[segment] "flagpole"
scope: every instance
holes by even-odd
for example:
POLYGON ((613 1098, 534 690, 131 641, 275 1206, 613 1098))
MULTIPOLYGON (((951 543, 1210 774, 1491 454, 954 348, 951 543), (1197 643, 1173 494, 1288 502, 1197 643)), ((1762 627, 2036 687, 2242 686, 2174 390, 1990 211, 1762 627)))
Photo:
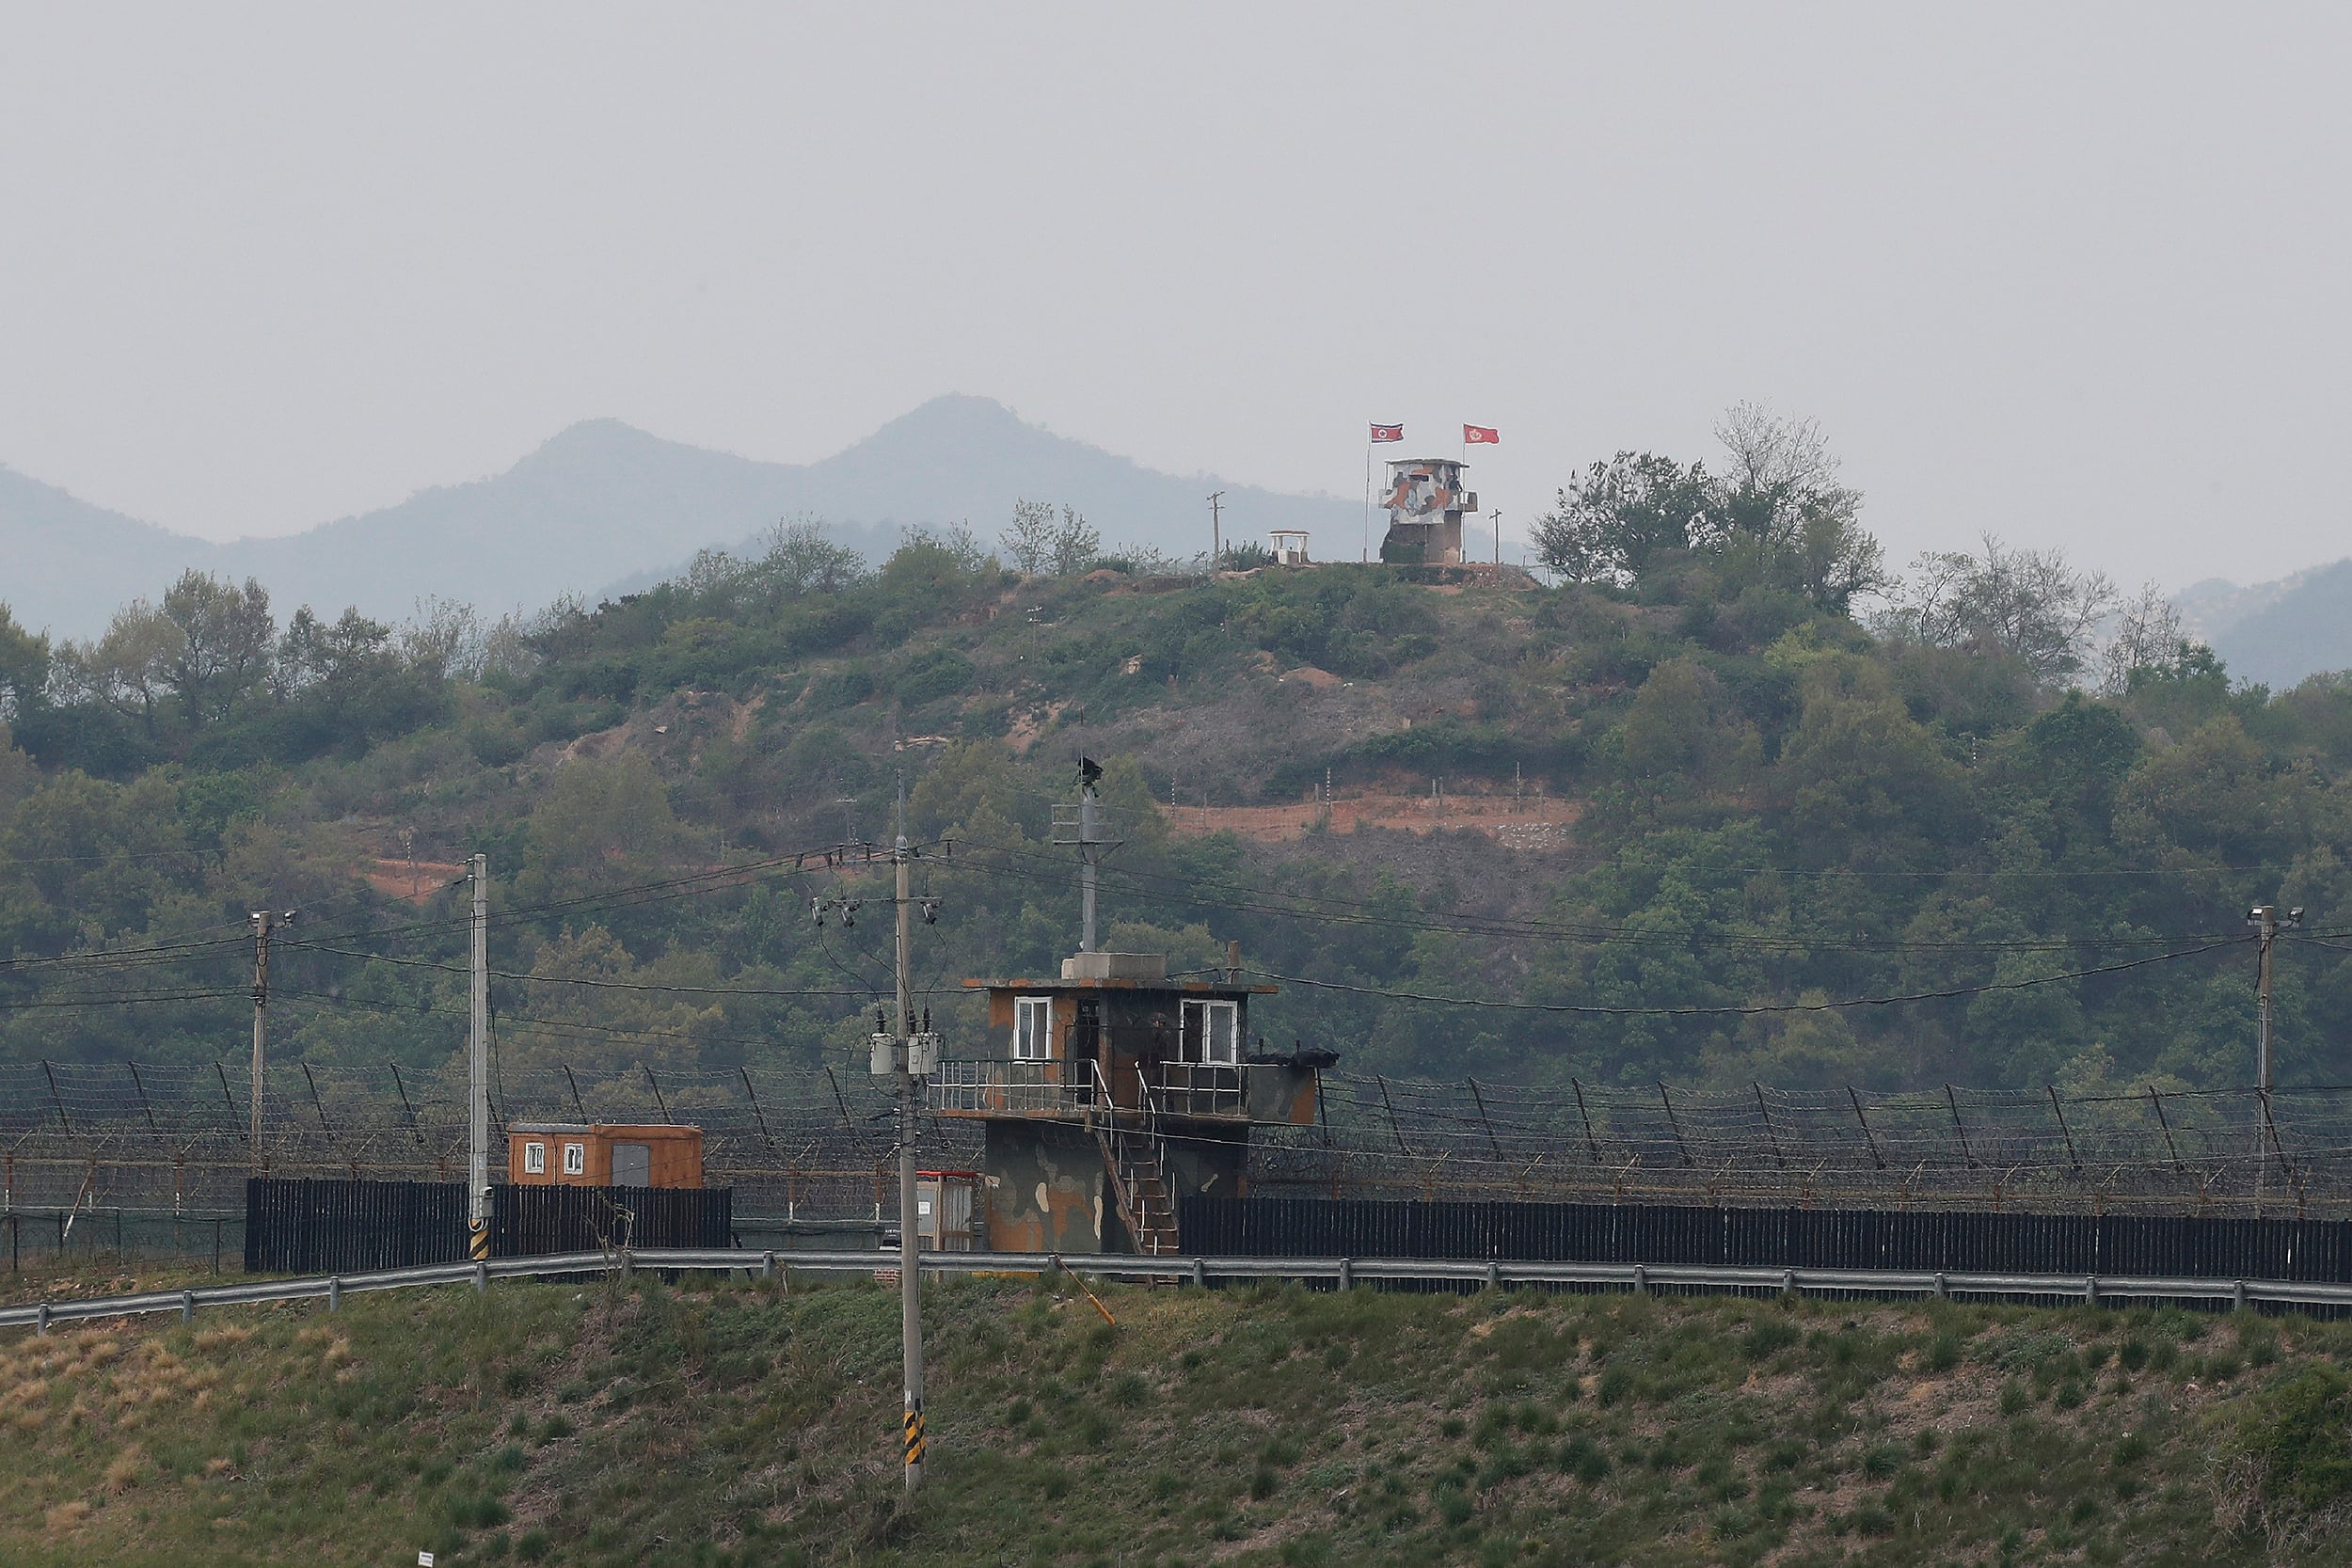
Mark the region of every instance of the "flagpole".
POLYGON ((1369 563, 1369 501, 1373 457, 1373 444, 1368 436, 1364 483, 1363 511, 1363 525, 1360 563, 1369 563))

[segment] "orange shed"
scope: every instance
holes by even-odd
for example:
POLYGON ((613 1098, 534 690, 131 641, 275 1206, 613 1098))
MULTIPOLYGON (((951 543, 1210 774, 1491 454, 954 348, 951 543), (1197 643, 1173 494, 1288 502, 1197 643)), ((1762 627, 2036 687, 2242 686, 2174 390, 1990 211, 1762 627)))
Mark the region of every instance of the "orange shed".
POLYGON ((509 1125, 509 1182, 516 1185, 548 1185, 698 1188, 703 1186, 703 1132, 699 1127, 670 1125, 633 1125, 522 1122, 509 1125))

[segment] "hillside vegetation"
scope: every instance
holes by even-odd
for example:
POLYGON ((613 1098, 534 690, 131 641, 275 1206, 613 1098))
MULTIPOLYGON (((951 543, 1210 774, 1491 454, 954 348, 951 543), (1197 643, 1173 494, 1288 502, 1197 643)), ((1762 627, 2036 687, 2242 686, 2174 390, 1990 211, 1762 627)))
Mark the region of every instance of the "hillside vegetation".
POLYGON ((1475 1295, 1109 1289, 1101 1313, 1065 1280, 959 1282, 930 1292, 931 1478, 915 1511, 902 1508, 897 1464, 898 1298, 873 1286, 672 1288, 647 1280, 355 1297, 343 1308, 228 1309, 181 1324, 81 1327, 0 1340, 0 1406, 16 1455, 0 1479, 0 1558, 26 1568, 209 1561, 514 1561, 570 1564, 1325 1564, 2320 1563, 2337 1560, 2352 1475, 2344 1327, 2280 1318, 1491 1292, 1475 1295))
POLYGON ((1124 841, 1104 874, 1107 940, 1204 967, 1238 939, 1252 969, 1355 990, 1288 989, 1255 1016, 1271 1043, 1333 1046, 1352 1068, 1425 1076, 1825 1085, 2221 1085, 2251 1076, 2250 903, 2308 907, 2312 919, 2279 953, 2280 1081, 2343 1082, 2352 1073, 2352 955, 2329 941, 2352 921, 2352 686, 2318 677, 2284 693, 2240 686, 2146 598, 2130 606, 2055 556, 1987 543, 1892 576, 1811 447, 1724 469, 1628 455, 1579 478, 1545 528, 1557 586, 1422 567, 1338 565, 1203 575, 1111 552, 1075 512, 1028 507, 1000 554, 964 533, 916 533, 872 563, 802 524, 621 601, 488 626, 448 607, 406 627, 273 605, 263 586, 189 575, 90 643, 52 645, 0 623, 0 1051, 21 1059, 211 1058, 234 1052, 245 1026, 246 911, 300 906, 304 922, 278 958, 280 1050, 319 1060, 443 1062, 465 1026, 459 961, 458 895, 434 891, 469 851, 489 854, 499 910, 497 990, 505 1050, 597 1073, 632 1063, 814 1065, 861 1037, 866 997, 885 987, 886 920, 814 929, 811 893, 881 888, 862 865, 625 896, 617 891, 888 831, 893 771, 906 771, 915 837, 955 842, 918 873, 942 912, 922 933, 918 977, 954 1040, 977 1038, 961 975, 1044 972, 1075 943, 1074 879, 1049 825, 1081 750, 1101 759, 1124 841), (1311 831, 1275 846, 1170 832, 1167 804, 1305 802, 1335 793, 1544 795, 1570 828, 1531 849, 1464 832, 1311 831), (48 962, 84 950, 161 945, 136 968, 48 962), (1378 991, 1595 1010, 1474 1010, 1378 991), (1812 1005, 1952 992, 1883 1008, 1812 1005), (581 975, 644 989, 589 990, 556 982, 581 975))

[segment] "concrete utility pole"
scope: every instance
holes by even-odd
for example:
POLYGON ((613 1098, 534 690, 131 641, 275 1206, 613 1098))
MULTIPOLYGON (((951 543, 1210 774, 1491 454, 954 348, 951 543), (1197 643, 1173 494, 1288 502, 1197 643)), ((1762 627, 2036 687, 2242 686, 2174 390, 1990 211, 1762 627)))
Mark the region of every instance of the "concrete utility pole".
POLYGON ((469 878, 472 884, 470 980, 469 1194, 469 1257, 476 1260, 489 1257, 491 1196, 488 1170, 489 1129, 488 1077, 488 988, 487 942, 488 901, 486 854, 470 856, 469 878))
POLYGON ((1081 753, 1078 759, 1080 798, 1074 809, 1063 803, 1054 806, 1054 844, 1077 848, 1080 869, 1081 914, 1080 952, 1098 951, 1097 917, 1097 870, 1105 854, 1120 847, 1120 841, 1107 838, 1097 787, 1104 769, 1090 758, 1081 753))
MULTIPOLYGON (((874 1077, 894 1079, 900 1107, 898 1150, 899 1268, 902 1315, 904 1475, 910 1493, 920 1485, 925 1457, 924 1375, 919 1273, 921 1236, 916 1164, 917 1118, 924 1079, 937 1071, 940 1036, 932 1032, 927 1016, 918 1029, 913 1003, 911 955, 912 918, 918 901, 927 925, 935 919, 939 902, 931 898, 915 899, 911 889, 911 863, 916 853, 907 835, 904 773, 898 775, 897 792, 897 832, 890 856, 893 864, 896 942, 895 987, 898 1014, 895 1030, 884 1007, 877 1006, 868 1064, 874 1077)), ((820 927, 829 912, 838 914, 845 927, 852 925, 860 900, 839 895, 812 897, 811 915, 820 927)), ((844 847, 861 852, 869 864, 875 857, 869 845, 844 847)), ((874 1217, 882 1218, 878 1200, 874 1217)))
POLYGON ((896 1060, 901 1102, 901 1126, 898 1154, 902 1343, 904 1369, 903 1436, 905 1486, 910 1493, 920 1487, 924 1463, 924 1355, 920 1307, 919 1235, 915 1149, 919 1083, 914 1051, 915 1032, 911 986, 911 848, 906 828, 906 800, 903 772, 898 778, 896 838, 893 850, 896 925, 896 990, 898 1044, 896 1060))
POLYGON ((2300 927, 2304 911, 2298 907, 2286 911, 2283 920, 2275 905, 2261 905, 2249 910, 2248 922, 2258 933, 2258 1008, 2257 1081, 2258 1103, 2262 1123, 2258 1131, 2257 1205, 2259 1211, 2266 1186, 2267 1163, 2275 1135, 2272 1116, 2273 1044, 2273 953, 2278 931, 2300 927))
POLYGON ((1221 502, 1222 491, 1211 494, 1207 499, 1212 507, 1213 522, 1213 547, 1210 564, 1210 573, 1215 574, 1221 557, 1221 502))
POLYGON ((269 951, 272 933, 278 925, 294 922, 297 911, 288 911, 277 915, 268 911, 255 911, 248 915, 255 941, 254 978, 252 988, 253 1020, 250 1098, 249 1172, 256 1177, 263 1173, 262 1133, 269 951))
POLYGON ((1499 567, 1500 562, 1500 519, 1502 515, 1499 508, 1490 513, 1490 520, 1493 524, 1495 536, 1495 551, 1494 562, 1499 567))

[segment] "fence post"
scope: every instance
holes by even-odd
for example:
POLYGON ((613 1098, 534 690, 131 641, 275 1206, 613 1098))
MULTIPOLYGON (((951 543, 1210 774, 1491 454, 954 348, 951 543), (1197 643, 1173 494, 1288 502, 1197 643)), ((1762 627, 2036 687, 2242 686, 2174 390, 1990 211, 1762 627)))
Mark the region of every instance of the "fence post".
POLYGON ((1885 1163, 1879 1150, 1874 1134, 1867 1121, 1855 1088, 1849 1084, 1848 1092, 1858 1121, 1865 1134, 1867 1148, 1876 1168, 1883 1170, 1886 1169, 1885 1163))

